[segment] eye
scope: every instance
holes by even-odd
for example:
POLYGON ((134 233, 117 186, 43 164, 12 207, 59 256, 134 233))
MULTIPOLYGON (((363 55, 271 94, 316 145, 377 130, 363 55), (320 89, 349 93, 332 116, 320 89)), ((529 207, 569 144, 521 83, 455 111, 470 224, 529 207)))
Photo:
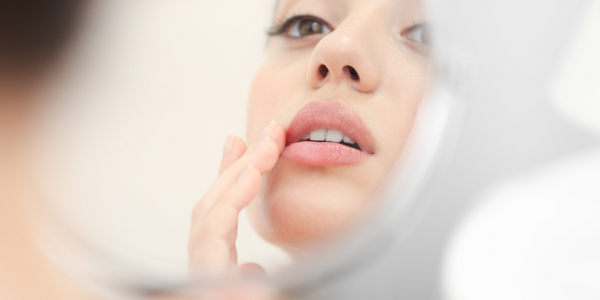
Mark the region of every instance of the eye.
POLYGON ((416 42, 423 45, 428 46, 430 45, 430 39, 428 27, 426 24, 422 23, 423 24, 417 24, 409 28, 402 32, 402 36, 414 42, 416 42))
POLYGON ((319 20, 311 19, 300 19, 289 25, 287 31, 287 35, 291 37, 303 37, 316 34, 328 34, 332 32, 332 31, 329 27, 319 20))
POLYGON ((286 21, 279 23, 277 21, 267 33, 270 36, 282 35, 287 37, 296 38, 300 38, 312 35, 321 34, 325 35, 331 33, 333 30, 326 22, 318 17, 311 15, 299 15, 287 19, 286 21))

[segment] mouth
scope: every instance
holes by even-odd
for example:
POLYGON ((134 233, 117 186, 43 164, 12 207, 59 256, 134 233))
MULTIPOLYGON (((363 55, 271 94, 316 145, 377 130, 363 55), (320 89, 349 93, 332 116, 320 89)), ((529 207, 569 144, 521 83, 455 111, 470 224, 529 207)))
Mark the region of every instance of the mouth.
POLYGON ((321 143, 326 142, 337 143, 341 145, 355 149, 359 151, 362 151, 358 143, 351 138, 346 134, 336 129, 331 129, 321 128, 312 131, 304 136, 299 142, 316 142, 321 143))
POLYGON ((340 102, 334 101, 323 102, 318 100, 309 103, 296 114, 286 132, 286 148, 282 154, 282 158, 290 160, 298 164, 313 166, 332 166, 358 163, 363 161, 375 153, 373 137, 361 119, 351 110, 340 102))

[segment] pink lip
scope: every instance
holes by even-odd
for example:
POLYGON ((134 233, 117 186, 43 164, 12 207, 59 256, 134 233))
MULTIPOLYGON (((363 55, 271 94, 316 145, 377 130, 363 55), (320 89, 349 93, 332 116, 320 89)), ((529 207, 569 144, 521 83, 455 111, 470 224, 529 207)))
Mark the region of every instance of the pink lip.
POLYGON ((286 132, 286 138, 287 144, 281 157, 302 165, 317 166, 331 166, 351 164, 362 162, 375 152, 373 137, 363 121, 351 110, 342 103, 335 101, 324 102, 320 101, 313 101, 304 106, 293 119, 286 132), (328 142, 320 142, 300 141, 303 137, 312 131, 320 128, 335 129, 342 132, 357 142, 362 151, 338 143, 328 142))

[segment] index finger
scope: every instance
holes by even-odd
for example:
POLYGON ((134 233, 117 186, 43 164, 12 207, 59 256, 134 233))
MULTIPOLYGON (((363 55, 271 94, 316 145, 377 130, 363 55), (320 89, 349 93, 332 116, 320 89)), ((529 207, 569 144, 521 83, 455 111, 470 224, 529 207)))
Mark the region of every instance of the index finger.
POLYGON ((236 161, 242 157, 247 150, 245 143, 240 137, 229 135, 225 146, 226 148, 229 147, 230 149, 223 149, 227 151, 227 153, 225 153, 220 165, 219 174, 220 175, 226 170, 236 161), (226 145, 229 143, 231 143, 230 145, 226 145))
MULTIPOLYGON (((247 150, 244 142, 240 137, 233 136, 232 142, 231 149, 227 155, 223 159, 220 166, 219 175, 220 175, 224 172, 235 162, 240 159, 247 150)), ((266 136, 268 136, 271 140, 275 142, 279 150, 279 156, 283 152, 285 145, 285 131, 282 126, 273 121, 272 120, 270 129, 269 126, 265 128, 268 133, 263 136, 259 136, 258 140, 260 140, 266 136)))

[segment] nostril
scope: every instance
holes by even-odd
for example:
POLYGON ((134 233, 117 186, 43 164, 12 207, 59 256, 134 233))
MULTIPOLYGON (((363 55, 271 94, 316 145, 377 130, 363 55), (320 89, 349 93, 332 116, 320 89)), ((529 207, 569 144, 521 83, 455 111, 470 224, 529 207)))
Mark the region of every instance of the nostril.
POLYGON ((358 81, 360 80, 359 74, 357 72, 354 68, 350 66, 346 66, 347 70, 349 71, 350 75, 353 80, 358 81))
POLYGON ((327 67, 326 66, 322 64, 319 68, 318 71, 322 78, 328 77, 327 76, 329 71, 327 67))

